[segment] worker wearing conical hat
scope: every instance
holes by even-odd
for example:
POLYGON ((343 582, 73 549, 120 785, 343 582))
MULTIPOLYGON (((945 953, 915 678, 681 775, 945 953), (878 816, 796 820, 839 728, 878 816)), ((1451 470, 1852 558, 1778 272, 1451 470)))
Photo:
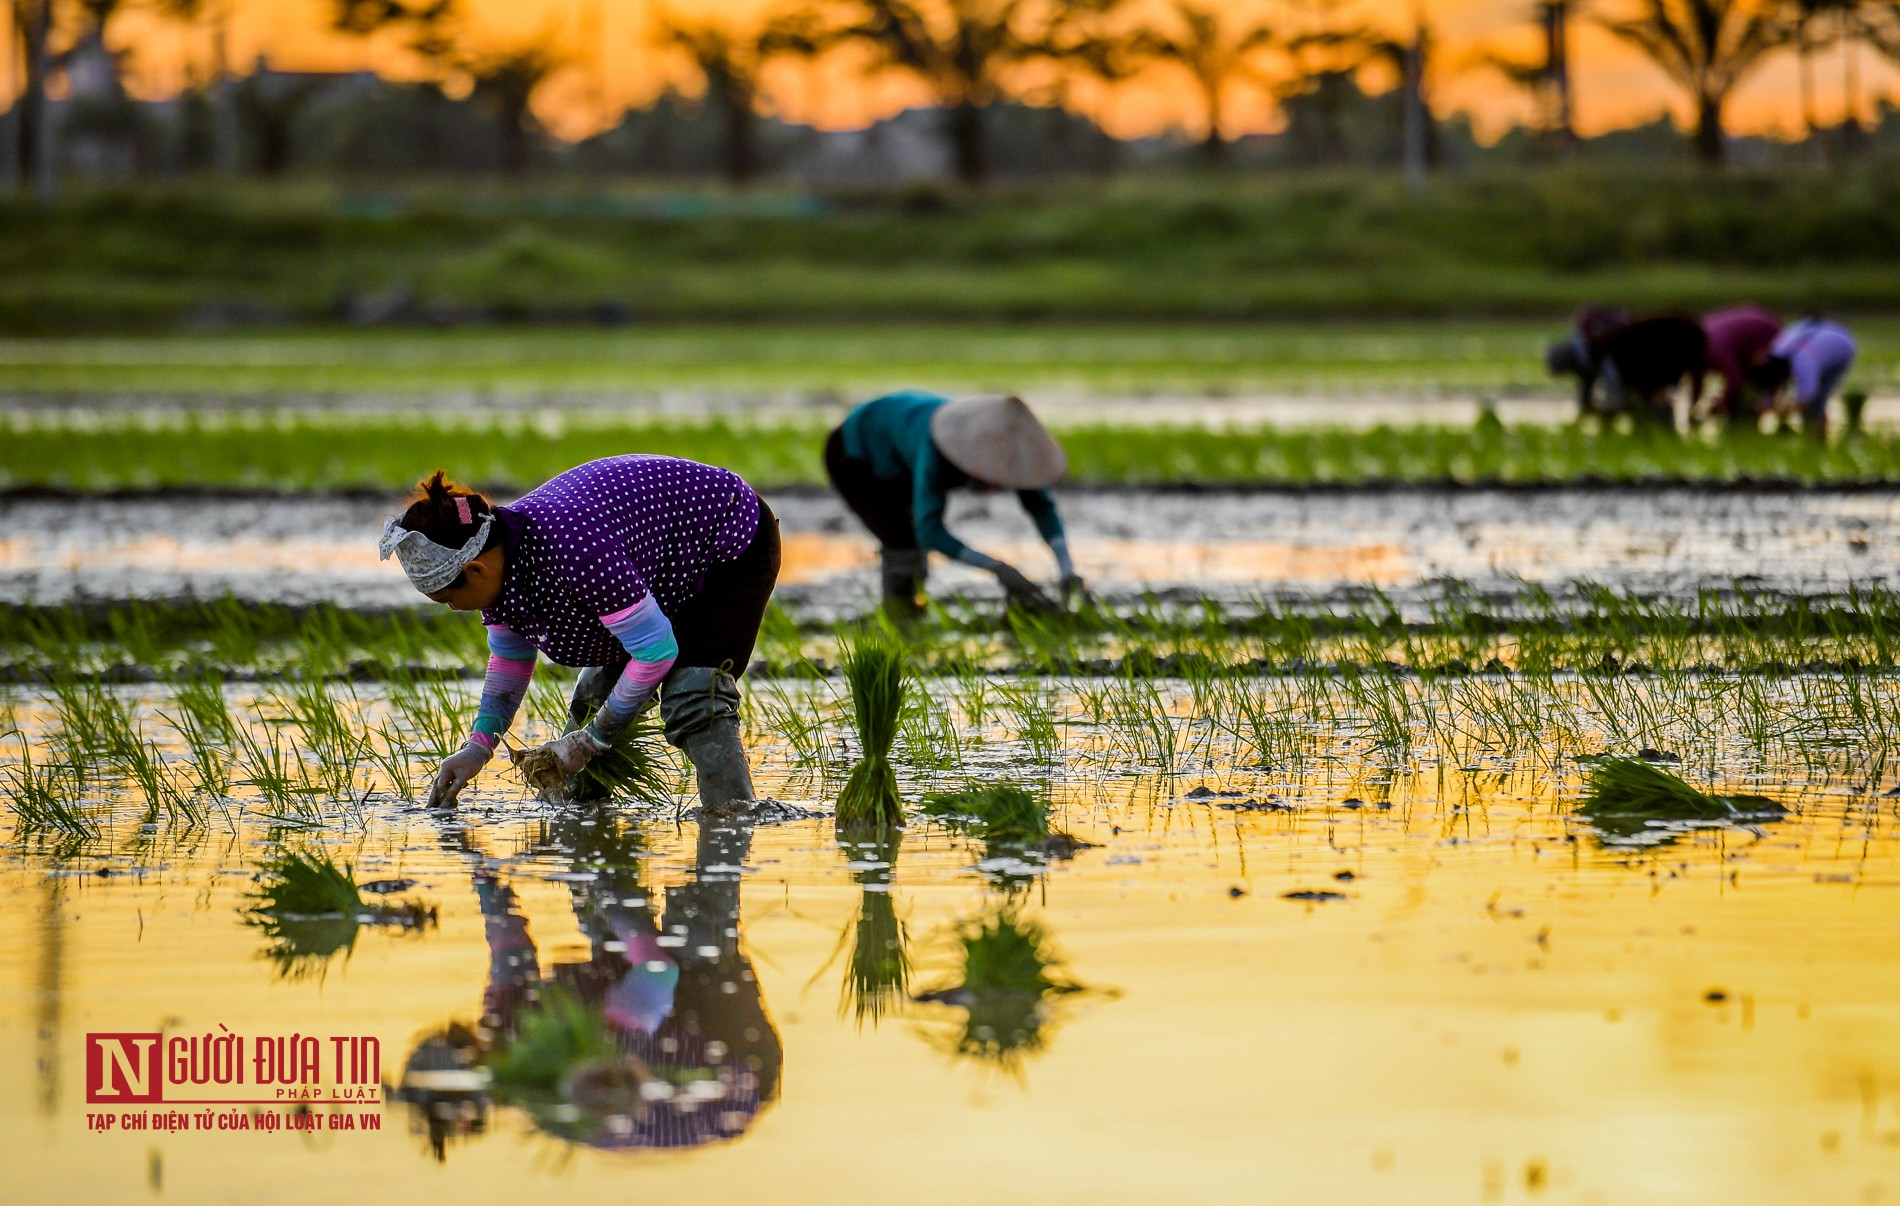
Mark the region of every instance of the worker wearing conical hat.
POLYGON ((1052 600, 1017 568, 971 548, 949 532, 943 519, 949 491, 961 488, 1013 490, 1055 556, 1065 597, 1080 594, 1085 587, 1070 557, 1061 520, 1049 488, 1066 473, 1067 455, 1019 397, 985 396, 954 400, 917 390, 880 397, 856 407, 828 438, 825 455, 828 474, 845 502, 881 542, 883 596, 887 609, 901 618, 919 611, 930 550, 993 574, 1012 602, 1043 608, 1054 607, 1052 600))

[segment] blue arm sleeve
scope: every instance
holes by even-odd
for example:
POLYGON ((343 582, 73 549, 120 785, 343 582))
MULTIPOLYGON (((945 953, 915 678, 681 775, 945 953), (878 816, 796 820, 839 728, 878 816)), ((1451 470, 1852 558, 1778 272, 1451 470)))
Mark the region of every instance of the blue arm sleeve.
POLYGON ((1052 494, 1046 489, 1018 492, 1018 498, 1024 510, 1032 519, 1045 542, 1051 544, 1064 538, 1065 531, 1052 494))
POLYGON ((922 546, 980 568, 989 568, 995 564, 993 560, 975 551, 951 534, 944 523, 944 514, 947 504, 947 493, 942 481, 942 460, 933 445, 919 453, 913 475, 913 517, 919 541, 922 546))

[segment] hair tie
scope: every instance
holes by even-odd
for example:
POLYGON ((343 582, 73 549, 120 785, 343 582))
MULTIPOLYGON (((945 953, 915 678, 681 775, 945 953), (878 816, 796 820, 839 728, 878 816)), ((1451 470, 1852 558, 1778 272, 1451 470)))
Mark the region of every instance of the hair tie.
POLYGON ((473 522, 470 504, 466 495, 456 495, 455 500, 460 524, 467 525, 473 522))

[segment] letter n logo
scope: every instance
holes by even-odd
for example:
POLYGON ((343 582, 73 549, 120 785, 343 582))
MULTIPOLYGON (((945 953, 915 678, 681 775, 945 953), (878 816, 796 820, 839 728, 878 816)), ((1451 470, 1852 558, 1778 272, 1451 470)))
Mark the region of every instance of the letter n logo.
POLYGON ((161 1101, 163 1092, 159 1055, 162 1038, 160 1033, 89 1033, 87 1037, 86 1070, 86 1099, 89 1104, 144 1103, 161 1101))

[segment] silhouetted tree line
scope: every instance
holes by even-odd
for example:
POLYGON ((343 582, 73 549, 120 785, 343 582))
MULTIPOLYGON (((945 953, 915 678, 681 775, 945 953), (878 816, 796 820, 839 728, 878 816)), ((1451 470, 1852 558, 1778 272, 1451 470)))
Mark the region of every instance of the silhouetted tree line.
MULTIPOLYGON (((1461 122, 1446 122, 1432 106, 1436 79, 1473 62, 1448 62, 1422 14, 1401 30, 1340 21, 1327 1, 1249 0, 795 0, 749 24, 658 9, 645 36, 649 49, 672 56, 686 81, 576 146, 551 138, 534 113, 540 89, 579 61, 556 28, 514 43, 486 36, 459 0, 327 0, 333 29, 406 54, 413 80, 277 71, 261 60, 242 74, 227 61, 226 32, 235 0, 6 0, 19 96, 6 120, 10 172, 50 193, 61 162, 103 175, 206 168, 272 174, 288 170, 523 172, 557 164, 597 172, 720 173, 736 184, 789 171, 821 172, 838 157, 822 135, 778 118, 766 82, 776 63, 822 61, 833 78, 901 75, 922 86, 934 103, 927 130, 910 114, 857 139, 858 158, 904 172, 924 164, 918 138, 934 141, 940 166, 973 186, 1000 175, 1103 170, 1170 154, 1160 144, 1121 144, 1069 109, 1075 87, 1169 78, 1196 98, 1198 155, 1208 166, 1394 164, 1418 182, 1437 165, 1478 154, 1461 122), (115 18, 137 5, 186 25, 195 36, 189 88, 173 103, 138 105, 119 83, 122 53, 107 40, 115 18), (1248 96, 1278 105, 1285 132, 1268 139, 1241 135, 1232 116, 1248 96)), ((1728 157, 1727 107, 1736 90, 1777 52, 1799 56, 1804 122, 1817 134, 1815 62, 1837 53, 1845 113, 1829 144, 1849 148, 1865 140, 1867 121, 1858 104, 1861 55, 1900 59, 1900 0, 1596 0, 1596 11, 1580 19, 1581 0, 1539 0, 1534 21, 1541 53, 1528 58, 1484 52, 1478 62, 1525 88, 1536 101, 1537 121, 1511 148, 1548 156, 1575 154, 1572 25, 1587 18, 1647 55, 1691 104, 1695 155, 1713 164, 1728 157)))

